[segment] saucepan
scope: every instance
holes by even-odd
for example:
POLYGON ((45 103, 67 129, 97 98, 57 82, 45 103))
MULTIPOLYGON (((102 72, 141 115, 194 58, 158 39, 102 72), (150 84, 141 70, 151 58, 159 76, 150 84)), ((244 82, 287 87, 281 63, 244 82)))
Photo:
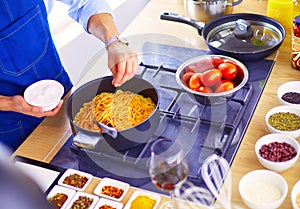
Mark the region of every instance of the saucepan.
POLYGON ((227 14, 231 14, 233 11, 233 7, 241 3, 243 1, 241 0, 232 0, 234 1, 228 0, 184 0, 184 8, 186 13, 189 17, 198 21, 204 22, 208 22, 216 18, 223 16, 227 14))
MULTIPOLYGON (((84 84, 72 93, 67 102, 67 109, 66 114, 71 126, 72 131, 75 137, 78 136, 85 139, 82 141, 96 140, 94 149, 101 151, 122 151, 147 143, 148 141, 157 129, 160 121, 159 108, 158 110, 159 103, 159 99, 157 91, 154 86, 144 79, 138 77, 134 77, 121 86, 117 88, 112 85, 112 76, 108 76, 96 79, 84 84), (141 95, 145 97, 150 97, 157 107, 148 118, 137 125, 127 129, 118 131, 116 137, 110 136, 112 134, 93 131, 85 129, 77 125, 74 121, 75 116, 86 102, 92 101, 95 96, 103 92, 116 92, 117 90, 128 91, 141 95)), ((83 143, 76 143, 77 146, 86 148, 83 143)))
POLYGON ((264 15, 245 13, 239 13, 226 15, 215 19, 206 24, 206 23, 197 21, 188 17, 172 13, 166 12, 161 14, 160 19, 184 23, 192 26, 198 30, 198 34, 202 36, 210 50, 215 53, 235 58, 241 61, 250 61, 262 59, 276 52, 281 45, 285 37, 286 33, 284 27, 277 21, 264 15))

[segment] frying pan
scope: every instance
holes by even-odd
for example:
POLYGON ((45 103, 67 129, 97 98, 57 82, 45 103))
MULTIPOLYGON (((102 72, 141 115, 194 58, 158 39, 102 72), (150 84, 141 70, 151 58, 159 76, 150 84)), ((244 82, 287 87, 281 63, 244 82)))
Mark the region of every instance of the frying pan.
POLYGON ((75 124, 73 120, 75 116, 79 111, 83 104, 92 100, 94 97, 102 92, 115 92, 117 89, 112 84, 112 76, 106 76, 106 77, 95 79, 83 85, 73 92, 67 102, 67 108, 66 115, 69 120, 73 134, 82 136, 91 140, 97 140, 96 146, 92 148, 101 151, 123 151, 147 143, 149 139, 157 129, 160 119, 158 105, 159 107, 159 100, 157 91, 152 84, 141 78, 135 77, 125 83, 120 87, 117 88, 124 91, 129 91, 133 93, 139 94, 145 97, 150 97, 156 105, 156 109, 154 111, 146 120, 139 124, 126 130, 118 131, 116 138, 113 138, 110 134, 91 131, 82 128, 75 124))
POLYGON ((215 19, 207 23, 197 21, 193 19, 177 14, 165 12, 161 14, 160 19, 178 22, 187 24, 197 29, 199 34, 203 37, 208 47, 212 52, 232 57, 242 61, 250 61, 262 59, 274 53, 281 45, 286 35, 284 27, 280 23, 273 19, 266 16, 256 14, 244 13, 229 14, 215 19))

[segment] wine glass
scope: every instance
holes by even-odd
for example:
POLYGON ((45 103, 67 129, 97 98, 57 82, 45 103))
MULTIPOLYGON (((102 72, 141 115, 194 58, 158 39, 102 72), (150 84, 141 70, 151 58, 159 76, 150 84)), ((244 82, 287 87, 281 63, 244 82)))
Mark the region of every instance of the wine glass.
POLYGON ((189 170, 188 167, 188 163, 181 145, 178 141, 165 138, 159 138, 152 144, 151 149, 151 154, 149 166, 149 173, 153 184, 158 188, 163 191, 170 192, 171 201, 165 203, 160 209, 175 209, 174 192, 175 188, 181 186, 187 178, 189 170))

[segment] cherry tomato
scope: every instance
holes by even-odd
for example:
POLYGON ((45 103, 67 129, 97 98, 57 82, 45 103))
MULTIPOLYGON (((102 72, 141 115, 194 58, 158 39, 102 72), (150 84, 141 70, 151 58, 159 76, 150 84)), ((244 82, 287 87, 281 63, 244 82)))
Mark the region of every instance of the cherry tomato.
POLYGON ((186 72, 191 71, 189 72, 202 73, 207 70, 214 68, 214 64, 213 66, 211 58, 204 58, 206 59, 202 59, 196 62, 189 64, 186 68, 186 72))
POLYGON ((183 82, 187 85, 189 85, 189 81, 192 76, 192 75, 196 74, 193 72, 187 72, 183 74, 182 78, 183 82))
POLYGON ((221 72, 222 73, 222 77, 227 80, 233 80, 236 76, 238 73, 237 67, 233 64, 228 62, 223 62, 225 63, 221 63, 218 67, 218 68, 221 72))
POLYGON ((193 74, 195 75, 192 75, 189 81, 189 88, 193 90, 196 90, 197 89, 202 85, 200 77, 201 77, 201 74, 197 73, 193 74))
POLYGON ((213 91, 211 88, 203 86, 201 86, 197 89, 196 90, 196 91, 204 93, 212 93, 213 91))
POLYGON ((218 57, 212 57, 212 63, 214 67, 214 68, 218 68, 218 66, 222 63, 224 63, 224 60, 222 58, 218 57))
POLYGON ((222 80, 221 86, 220 84, 215 90, 216 93, 228 91, 234 89, 235 85, 235 83, 229 80, 222 80))
POLYGON ((300 27, 296 25, 294 26, 293 27, 293 33, 296 37, 300 37, 300 27))
POLYGON ((221 71, 217 69, 211 69, 209 70, 208 70, 201 74, 201 81, 205 87, 206 86, 211 87, 216 85, 220 83, 221 83, 222 75, 221 71))

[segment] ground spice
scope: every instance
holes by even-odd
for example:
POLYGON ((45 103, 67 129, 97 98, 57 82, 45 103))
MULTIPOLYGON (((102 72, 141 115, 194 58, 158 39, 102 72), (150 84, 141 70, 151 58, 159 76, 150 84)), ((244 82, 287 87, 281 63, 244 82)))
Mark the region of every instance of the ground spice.
POLYGON ((285 101, 292 104, 300 104, 300 93, 294 92, 288 92, 284 94, 281 98, 285 101))
POLYGON ((274 128, 281 131, 292 131, 300 129, 300 117, 297 115, 293 113, 287 112, 279 112, 271 115, 268 120, 268 123, 274 128))
POLYGON ((157 201, 147 196, 139 196, 137 197, 132 201, 130 209, 152 209, 154 206, 156 202, 157 201))

